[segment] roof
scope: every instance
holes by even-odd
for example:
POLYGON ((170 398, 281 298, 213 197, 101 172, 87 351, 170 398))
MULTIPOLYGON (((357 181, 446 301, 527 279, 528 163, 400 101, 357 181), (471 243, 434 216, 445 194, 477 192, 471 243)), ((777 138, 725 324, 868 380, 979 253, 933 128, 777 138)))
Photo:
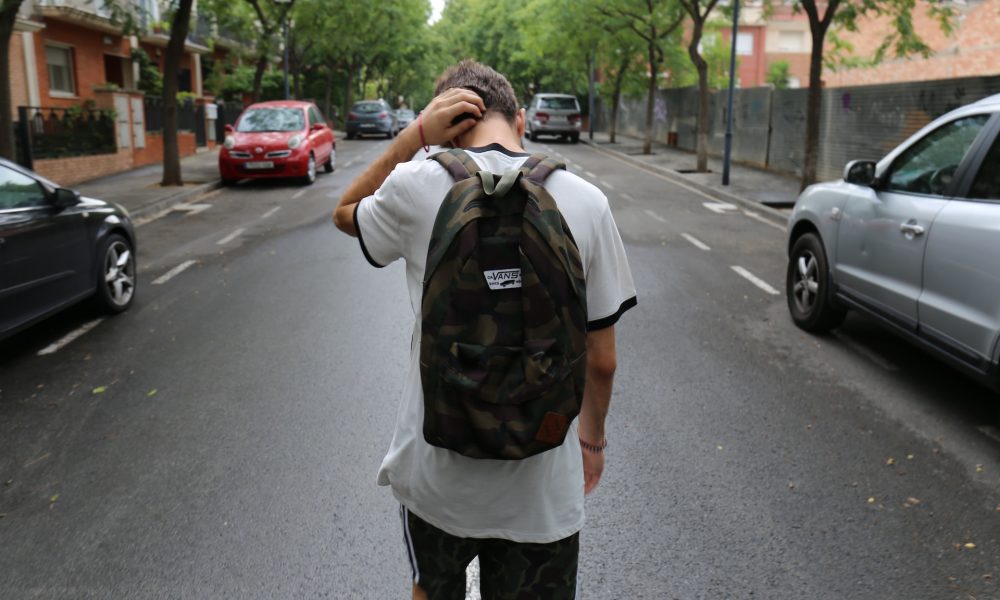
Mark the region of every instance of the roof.
POLYGON ((277 101, 271 101, 255 103, 247 107, 247 109, 256 108, 307 108, 313 103, 309 102, 296 100, 281 100, 277 101))
POLYGON ((982 99, 972 104, 975 106, 986 105, 1000 105, 1000 94, 996 94, 982 99))

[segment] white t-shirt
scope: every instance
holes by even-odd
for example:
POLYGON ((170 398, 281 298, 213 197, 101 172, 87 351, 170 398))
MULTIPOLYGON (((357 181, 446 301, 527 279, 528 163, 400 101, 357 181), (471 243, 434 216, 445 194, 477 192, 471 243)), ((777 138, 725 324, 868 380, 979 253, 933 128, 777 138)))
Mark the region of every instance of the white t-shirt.
MULTIPOLYGON (((416 160, 398 165, 375 194, 362 200, 355 209, 355 222, 364 255, 374 266, 384 266, 400 258, 405 258, 407 284, 415 320, 410 366, 390 447, 376 478, 379 485, 391 485, 395 497, 418 517, 455 536, 503 538, 519 542, 546 543, 562 539, 580 531, 584 522, 584 509, 582 461, 575 422, 562 446, 522 460, 488 460, 467 458, 455 452, 429 445, 422 436, 423 402, 419 365, 420 311, 424 270, 429 240, 438 208, 455 180, 436 160, 416 160)), ((544 186, 555 199, 579 247, 587 285, 588 323, 591 330, 613 325, 623 312, 635 305, 635 291, 624 248, 604 194, 599 189, 567 171, 556 171, 548 177, 544 186)), ((519 167, 529 155, 513 153, 495 143, 485 148, 466 150, 481 167, 497 174, 519 167)))

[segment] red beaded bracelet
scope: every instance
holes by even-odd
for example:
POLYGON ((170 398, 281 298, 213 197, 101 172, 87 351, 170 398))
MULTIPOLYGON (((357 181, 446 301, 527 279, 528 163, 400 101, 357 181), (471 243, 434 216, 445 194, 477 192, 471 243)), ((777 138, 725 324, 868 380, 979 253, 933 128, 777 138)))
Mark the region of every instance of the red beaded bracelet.
POLYGON ((429 152, 431 147, 426 143, 422 126, 422 111, 418 116, 418 127, 421 144, 424 152, 429 152))
POLYGON ((593 453, 598 454, 602 453, 608 446, 608 442, 606 438, 603 438, 600 444, 593 444, 582 439, 582 438, 578 438, 582 449, 586 450, 593 453))

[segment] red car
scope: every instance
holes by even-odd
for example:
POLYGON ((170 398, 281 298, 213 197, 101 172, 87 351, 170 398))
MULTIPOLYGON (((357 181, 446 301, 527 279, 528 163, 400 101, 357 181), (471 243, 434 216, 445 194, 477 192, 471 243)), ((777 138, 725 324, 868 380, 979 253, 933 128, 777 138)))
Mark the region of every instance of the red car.
POLYGON ((313 103, 300 101, 275 101, 254 104, 245 109, 237 120, 235 126, 226 125, 226 137, 219 155, 219 168, 223 184, 231 184, 246 178, 296 178, 306 185, 315 182, 318 166, 322 166, 326 172, 334 172, 336 158, 334 133, 313 103))

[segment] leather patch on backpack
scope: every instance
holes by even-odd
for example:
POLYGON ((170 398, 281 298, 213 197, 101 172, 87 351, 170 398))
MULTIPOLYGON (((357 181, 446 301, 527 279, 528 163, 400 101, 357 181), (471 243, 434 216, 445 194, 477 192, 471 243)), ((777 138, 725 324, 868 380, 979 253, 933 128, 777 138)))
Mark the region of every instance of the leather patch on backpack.
POLYGON ((564 438, 569 425, 569 419, 564 415, 553 412, 547 412, 536 434, 535 439, 541 442, 549 444, 559 444, 564 438))

